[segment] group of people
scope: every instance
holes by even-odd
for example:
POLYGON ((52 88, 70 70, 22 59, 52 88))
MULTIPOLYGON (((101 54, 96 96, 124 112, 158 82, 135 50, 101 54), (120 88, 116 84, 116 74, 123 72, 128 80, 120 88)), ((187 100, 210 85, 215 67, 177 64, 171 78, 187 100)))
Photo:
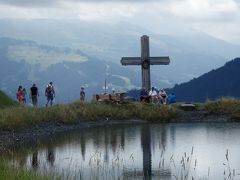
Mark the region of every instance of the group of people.
MULTIPOLYGON (((55 96, 55 94, 54 87, 52 82, 51 82, 46 86, 45 91, 45 95, 47 99, 46 106, 46 107, 50 104, 52 107, 53 100, 55 96)), ((20 85, 18 88, 16 95, 18 101, 21 106, 24 107, 26 106, 27 93, 26 88, 24 88, 20 85)), ((29 97, 32 101, 32 105, 35 106, 39 105, 38 104, 38 102, 39 92, 37 87, 34 83, 30 89, 30 92, 29 97)))
POLYGON ((172 93, 168 95, 167 94, 165 90, 163 89, 158 90, 155 88, 153 86, 149 92, 145 89, 147 88, 142 88, 141 92, 140 93, 140 101, 142 102, 151 103, 149 102, 154 103, 168 104, 175 103, 176 101, 176 97, 174 93, 172 93))

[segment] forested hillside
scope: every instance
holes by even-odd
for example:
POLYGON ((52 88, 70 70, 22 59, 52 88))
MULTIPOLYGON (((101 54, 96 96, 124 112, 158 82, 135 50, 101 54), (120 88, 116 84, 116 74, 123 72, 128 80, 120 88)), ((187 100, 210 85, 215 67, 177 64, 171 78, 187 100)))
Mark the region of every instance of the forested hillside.
POLYGON ((168 91, 175 92, 179 101, 204 101, 208 99, 214 99, 224 97, 240 97, 240 58, 236 58, 233 60, 228 62, 223 66, 217 69, 211 71, 197 78, 195 78, 188 82, 180 84, 181 85, 174 85, 176 86, 168 91))

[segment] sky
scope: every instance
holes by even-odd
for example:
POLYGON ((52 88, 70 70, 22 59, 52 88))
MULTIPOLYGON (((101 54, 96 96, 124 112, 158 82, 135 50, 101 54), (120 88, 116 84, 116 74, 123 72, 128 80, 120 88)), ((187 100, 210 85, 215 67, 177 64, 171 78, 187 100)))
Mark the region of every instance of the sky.
POLYGON ((197 31, 206 33, 210 35, 236 44, 240 44, 240 0, 120 0, 40 0, 0 0, 0 18, 12 18, 35 19, 41 18, 50 19, 78 19, 86 21, 94 21, 108 23, 128 22, 142 26, 154 32, 172 34, 177 35, 186 34, 197 31))

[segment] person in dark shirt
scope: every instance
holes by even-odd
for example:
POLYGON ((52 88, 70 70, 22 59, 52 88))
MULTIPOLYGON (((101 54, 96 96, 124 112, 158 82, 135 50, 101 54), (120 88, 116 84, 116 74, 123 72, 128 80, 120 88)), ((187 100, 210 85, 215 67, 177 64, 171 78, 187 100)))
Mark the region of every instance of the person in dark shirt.
POLYGON ((143 87, 140 93, 140 101, 143 102, 149 103, 150 101, 150 96, 148 94, 147 90, 144 88, 143 87))
POLYGON ((38 89, 36 86, 36 84, 33 84, 31 88, 30 89, 30 97, 32 100, 32 102, 33 106, 37 106, 38 98, 39 94, 38 89))
POLYGON ((85 94, 84 87, 81 87, 80 96, 80 101, 83 102, 85 101, 85 94))

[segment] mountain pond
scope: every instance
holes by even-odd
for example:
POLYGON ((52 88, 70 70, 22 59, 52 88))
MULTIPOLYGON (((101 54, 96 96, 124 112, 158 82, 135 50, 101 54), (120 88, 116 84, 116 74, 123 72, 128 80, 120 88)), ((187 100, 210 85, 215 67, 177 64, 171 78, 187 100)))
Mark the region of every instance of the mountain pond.
POLYGON ((171 124, 145 124, 123 125, 114 125, 102 127, 91 127, 57 134, 47 138, 40 138, 37 143, 28 144, 14 150, 12 154, 5 156, 9 162, 22 167, 36 171, 41 174, 51 174, 55 177, 59 176, 64 179, 162 179, 166 180, 181 179, 216 179, 222 179, 230 177, 236 179, 240 179, 240 124, 236 123, 176 123, 171 124))

